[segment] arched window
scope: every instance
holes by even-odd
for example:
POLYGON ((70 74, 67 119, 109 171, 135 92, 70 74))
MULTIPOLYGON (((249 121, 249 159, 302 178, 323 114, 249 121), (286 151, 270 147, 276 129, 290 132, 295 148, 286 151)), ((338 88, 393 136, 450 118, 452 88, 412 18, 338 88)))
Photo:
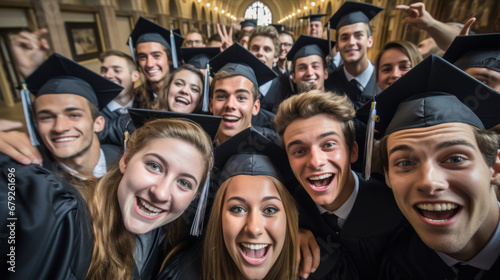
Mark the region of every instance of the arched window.
POLYGON ((257 25, 260 26, 266 26, 272 23, 272 13, 268 6, 259 1, 257 1, 253 3, 246 9, 245 14, 245 18, 250 19, 257 19, 257 25))

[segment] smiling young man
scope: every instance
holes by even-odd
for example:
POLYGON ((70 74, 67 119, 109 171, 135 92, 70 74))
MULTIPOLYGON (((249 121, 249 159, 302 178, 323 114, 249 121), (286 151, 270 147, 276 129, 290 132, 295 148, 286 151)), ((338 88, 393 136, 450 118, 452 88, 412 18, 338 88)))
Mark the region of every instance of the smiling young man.
POLYGON ((55 53, 26 79, 29 90, 36 95, 33 107, 37 131, 44 146, 47 150, 51 158, 43 164, 48 168, 53 168, 54 160, 63 170, 73 174, 79 173, 99 177, 105 174, 109 166, 116 161, 121 152, 119 148, 107 145, 101 147, 97 135, 104 127, 104 118, 100 116, 98 109, 103 107, 116 96, 123 88, 74 62, 55 53))
MULTIPOLYGON (((297 188, 294 196, 299 206, 300 226, 312 231, 321 249, 321 262, 316 272, 310 275, 310 279, 329 279, 347 264, 351 263, 350 259, 338 256, 343 248, 348 252, 361 279, 374 279, 377 275, 383 251, 398 231, 399 226, 403 219, 388 188, 381 182, 374 180, 367 181, 351 170, 351 164, 358 159, 358 145, 355 140, 354 125, 353 121, 355 112, 347 97, 328 92, 313 90, 289 98, 281 104, 275 120, 276 127, 288 157, 291 168, 302 188, 297 188)), ((349 275, 348 279, 354 279, 356 272, 348 271, 349 275)))
MULTIPOLYGON (((274 65, 278 61, 278 57, 280 53, 280 43, 279 34, 274 26, 263 26, 261 27, 256 27, 251 31, 248 42, 248 50, 272 70, 274 65)), ((259 98, 261 105, 261 110, 265 110, 273 114, 276 112, 279 105, 290 93, 290 89, 288 85, 288 77, 283 77, 279 76, 259 86, 259 98)), ((259 119, 260 115, 253 121, 263 126, 259 119)))
POLYGON ((297 92, 300 93, 315 89, 318 90, 325 91, 325 81, 328 77, 328 72, 325 58, 328 51, 329 45, 327 40, 311 37, 312 36, 301 35, 287 55, 288 60, 292 62, 292 69, 291 73, 292 81, 295 83, 297 92))
POLYGON ((439 57, 433 55, 422 62, 377 97, 377 103, 380 120, 375 128, 385 135, 380 144, 379 152, 388 185, 392 190, 398 206, 412 227, 394 243, 384 260, 382 279, 404 278, 421 279, 497 279, 500 274, 500 208, 491 181, 500 170, 494 168, 498 152, 498 136, 486 130, 500 123, 499 105, 500 94, 482 84, 439 57))
POLYGON ((140 103, 143 104, 142 108, 150 109, 157 95, 162 94, 170 72, 170 68, 175 66, 178 60, 177 56, 172 54, 179 54, 181 45, 184 40, 180 35, 142 17, 140 17, 130 36, 132 43, 135 49, 135 55, 137 63, 146 80, 140 87, 136 88, 136 96, 140 96, 140 103), (175 53, 172 49, 175 48, 175 53))
POLYGON ((367 54, 368 49, 372 47, 373 43, 369 21, 380 12, 382 8, 369 4, 347 1, 340 8, 330 19, 331 26, 337 30, 336 36, 337 40, 336 47, 344 63, 343 67, 339 67, 332 73, 327 81, 327 88, 331 88, 340 94, 346 93, 357 109, 373 97, 375 89, 376 82, 374 66, 369 60, 367 54))
POLYGON ((252 116, 259 114, 260 106, 258 86, 263 84, 271 80, 278 75, 247 50, 237 43, 236 43, 212 59, 210 63, 215 74, 210 89, 210 111, 213 115, 223 117, 217 135, 217 139, 218 143, 222 143, 236 134, 252 125, 252 116))

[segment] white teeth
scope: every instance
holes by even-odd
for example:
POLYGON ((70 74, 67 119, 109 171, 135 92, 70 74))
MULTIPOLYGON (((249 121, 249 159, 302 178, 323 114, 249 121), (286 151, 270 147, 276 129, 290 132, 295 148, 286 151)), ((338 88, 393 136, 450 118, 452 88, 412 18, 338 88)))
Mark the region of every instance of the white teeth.
POLYGON ((148 213, 143 211, 139 208, 141 211, 143 213, 147 215, 152 216, 159 214, 162 210, 155 207, 145 202, 144 200, 140 199, 139 200, 142 206, 153 213, 148 213))
POLYGON ((236 121, 240 119, 238 117, 230 116, 223 116, 224 119, 232 121, 236 121))
POLYGON ((159 70, 149 70, 148 73, 155 73, 159 72, 159 70))
POLYGON ((78 137, 64 137, 66 138, 62 138, 54 139, 54 142, 62 142, 71 141, 77 138, 78 137))
POLYGON ((334 175, 330 173, 327 174, 324 174, 316 176, 309 177, 309 180, 320 180, 328 178, 334 175))
POLYGON ((433 204, 428 203, 424 204, 417 204, 416 207, 422 210, 433 211, 444 211, 456 209, 458 207, 456 204, 448 203, 443 203, 433 204))
POLYGON ((184 103, 187 105, 189 104, 189 101, 186 99, 181 97, 177 97, 176 96, 175 101, 179 102, 184 103))
POLYGON ((270 244, 255 244, 245 243, 241 243, 243 247, 249 248, 249 249, 253 250, 257 250, 265 248, 270 244))

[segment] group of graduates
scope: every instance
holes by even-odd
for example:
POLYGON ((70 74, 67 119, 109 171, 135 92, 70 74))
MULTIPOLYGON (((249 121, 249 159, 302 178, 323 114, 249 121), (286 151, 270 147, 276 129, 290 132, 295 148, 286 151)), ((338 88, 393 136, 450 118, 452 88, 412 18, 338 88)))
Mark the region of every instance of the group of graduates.
POLYGON ((128 41, 133 56, 112 50, 102 53, 100 75, 57 53, 48 56, 47 30, 20 33, 12 39, 12 51, 18 69, 34 99, 25 98, 30 135, 13 131, 0 133, 0 208, 0 219, 7 224, 0 228, 1 279, 341 279, 498 279, 500 275, 500 205, 495 191, 500 183, 499 127, 500 121, 500 34, 464 35, 474 20, 470 20, 462 31, 431 18, 423 3, 395 7, 409 15, 406 21, 428 31, 438 45, 447 50, 443 57, 430 55, 424 60, 416 45, 401 40, 387 43, 372 64, 366 55, 373 42, 369 23, 383 8, 347 0, 328 21, 328 26, 336 30, 336 42, 323 39, 322 15, 309 15, 310 34, 296 38, 280 26, 256 26, 256 21, 246 20, 234 43, 232 31, 218 25, 220 44, 208 48, 202 34, 194 29, 184 37, 142 17, 137 22, 128 41))

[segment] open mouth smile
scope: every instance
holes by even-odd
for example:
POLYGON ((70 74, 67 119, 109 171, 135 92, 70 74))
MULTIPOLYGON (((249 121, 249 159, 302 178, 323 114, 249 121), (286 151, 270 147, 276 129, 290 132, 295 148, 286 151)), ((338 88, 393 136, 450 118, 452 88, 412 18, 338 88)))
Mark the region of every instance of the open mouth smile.
POLYGON ((459 211, 462 207, 456 204, 452 203, 420 203, 415 205, 416 211, 424 218, 430 221, 435 222, 443 222, 449 220, 455 216, 459 211))
POLYGON ((159 215, 166 212, 167 211, 156 207, 152 205, 146 201, 138 197, 136 199, 136 204, 139 215, 140 213, 142 216, 146 216, 146 218, 155 218, 159 215))
POLYGON ((240 242, 238 248, 239 250, 246 262, 252 265, 259 265, 263 263, 264 263, 268 256, 270 245, 271 244, 260 244, 248 243, 240 242))
POLYGON ((326 190, 332 181, 334 177, 334 173, 326 173, 324 174, 308 177, 307 180, 310 186, 313 190, 320 191, 326 190))

